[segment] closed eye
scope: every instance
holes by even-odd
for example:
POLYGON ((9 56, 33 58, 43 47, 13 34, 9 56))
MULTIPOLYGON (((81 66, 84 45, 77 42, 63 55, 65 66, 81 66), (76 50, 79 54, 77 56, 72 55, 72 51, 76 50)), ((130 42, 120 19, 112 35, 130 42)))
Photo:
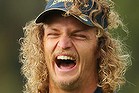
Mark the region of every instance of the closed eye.
POLYGON ((59 34, 57 33, 52 32, 54 33, 48 33, 47 36, 49 38, 55 38, 59 37, 59 34))
POLYGON ((83 34, 73 34, 72 37, 74 37, 76 39, 83 40, 87 39, 87 36, 83 34))

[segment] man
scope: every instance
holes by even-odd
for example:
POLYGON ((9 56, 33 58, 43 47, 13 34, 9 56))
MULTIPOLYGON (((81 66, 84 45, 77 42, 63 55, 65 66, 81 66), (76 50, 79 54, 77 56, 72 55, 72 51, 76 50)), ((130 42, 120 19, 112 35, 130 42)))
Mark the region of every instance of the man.
POLYGON ((49 0, 44 11, 38 16, 35 20, 28 23, 24 29, 25 31, 25 35, 21 40, 21 56, 20 60, 23 64, 22 68, 22 72, 26 79, 26 81, 24 93, 113 93, 119 90, 120 86, 124 84, 125 80, 124 75, 130 61, 130 56, 121 42, 110 34, 109 31, 123 25, 122 21, 120 19, 118 14, 114 10, 113 2, 110 0, 53 0, 49 0))

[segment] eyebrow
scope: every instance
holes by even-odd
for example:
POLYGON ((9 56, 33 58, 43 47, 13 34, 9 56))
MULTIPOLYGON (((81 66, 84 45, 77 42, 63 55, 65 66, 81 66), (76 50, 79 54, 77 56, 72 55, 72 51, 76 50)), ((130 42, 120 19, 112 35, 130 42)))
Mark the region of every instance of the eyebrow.
MULTIPOLYGON (((60 31, 56 28, 52 26, 46 25, 44 25, 48 27, 47 28, 51 29, 53 31, 59 32, 60 31)), ((45 30, 45 27, 44 28, 45 30)), ((48 31, 48 30, 47 29, 47 31, 48 31)))

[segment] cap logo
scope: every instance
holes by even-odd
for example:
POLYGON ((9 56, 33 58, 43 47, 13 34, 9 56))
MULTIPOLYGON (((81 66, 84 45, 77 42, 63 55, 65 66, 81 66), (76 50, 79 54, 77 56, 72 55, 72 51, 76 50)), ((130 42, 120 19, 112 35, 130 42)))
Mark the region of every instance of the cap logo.
POLYGON ((73 0, 54 0, 51 6, 52 6, 58 3, 63 2, 73 2, 73 0))
POLYGON ((88 21, 85 16, 86 15, 80 15, 79 17, 83 20, 87 22, 88 21))

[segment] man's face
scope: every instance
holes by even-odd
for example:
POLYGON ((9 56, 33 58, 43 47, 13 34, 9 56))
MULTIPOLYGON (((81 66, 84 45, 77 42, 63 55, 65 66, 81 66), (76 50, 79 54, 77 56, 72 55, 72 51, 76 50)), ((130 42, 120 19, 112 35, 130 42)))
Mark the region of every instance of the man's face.
POLYGON ((68 17, 58 16, 56 17, 52 17, 46 25, 44 25, 44 35, 43 40, 44 50, 44 54, 46 62, 48 68, 49 76, 49 81, 51 84, 52 85, 57 85, 58 87, 65 88, 74 88, 78 86, 78 87, 83 85, 87 82, 85 81, 92 81, 96 80, 97 74, 96 76, 97 71, 96 71, 97 47, 97 41, 95 28, 92 28, 82 23, 78 20, 73 17, 68 17))

